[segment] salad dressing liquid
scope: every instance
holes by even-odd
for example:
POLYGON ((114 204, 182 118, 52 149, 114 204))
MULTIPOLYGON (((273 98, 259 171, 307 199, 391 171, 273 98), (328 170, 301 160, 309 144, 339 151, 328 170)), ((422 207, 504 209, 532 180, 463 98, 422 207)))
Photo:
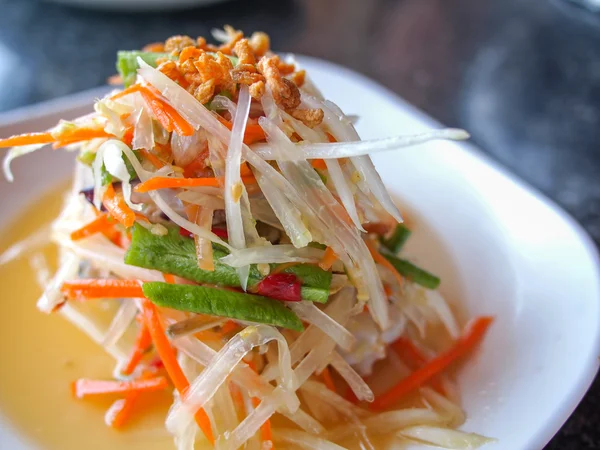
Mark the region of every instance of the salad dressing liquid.
MULTIPOLYGON (((144 411, 121 430, 109 429, 104 422, 104 412, 118 396, 80 399, 72 398, 69 384, 78 377, 111 379, 115 361, 98 345, 59 314, 44 314, 37 309, 36 303, 42 291, 29 264, 30 259, 26 256, 0 267, 0 284, 3 293, 0 308, 0 423, 7 429, 15 429, 31 447, 52 450, 84 449, 89 450, 114 450, 127 449, 162 450, 174 448, 173 440, 164 427, 164 419, 172 400, 171 390, 144 394, 140 404, 144 411)), ((61 207, 65 188, 48 193, 37 203, 23 212, 12 225, 4 229, 0 243, 0 252, 49 223, 57 216, 61 207)), ((56 249, 50 246, 42 252, 47 258, 52 273, 56 268, 56 249)))
MULTIPOLYGON (((58 314, 44 314, 37 309, 36 302, 42 292, 29 262, 29 255, 0 267, 0 284, 3 296, 0 306, 0 428, 12 429, 33 448, 52 450, 118 450, 123 449, 164 450, 174 448, 173 440, 164 427, 164 420, 172 399, 171 390, 144 394, 140 404, 141 413, 121 430, 111 429, 104 424, 104 413, 117 396, 80 399, 73 398, 70 391, 70 382, 83 377, 110 380, 115 363, 95 342, 58 314)), ((444 280, 442 286, 445 297, 456 301, 462 291, 457 274, 448 254, 425 223, 411 213, 409 226, 414 230, 406 249, 407 255, 419 255, 425 266, 444 280)), ((0 253, 13 244, 27 237, 52 221, 60 213, 66 187, 51 192, 24 211, 0 237, 0 253)), ((393 368, 383 361, 375 367, 380 380, 372 385, 383 389, 394 382, 393 368)), ((428 329, 433 348, 442 348, 449 342, 447 334, 440 329, 428 329)), ((377 436, 370 436, 377 448, 400 448, 396 439, 387 437, 381 442, 377 436)), ((41 251, 47 258, 51 274, 56 270, 56 249, 51 245, 41 251)), ((358 435, 343 443, 350 448, 360 448, 358 435)), ((412 397, 401 406, 421 406, 412 397)), ((465 315, 459 313, 460 323, 465 315)), ((286 427, 292 425, 283 419, 286 427)), ((203 448, 198 442, 196 449, 203 448)))

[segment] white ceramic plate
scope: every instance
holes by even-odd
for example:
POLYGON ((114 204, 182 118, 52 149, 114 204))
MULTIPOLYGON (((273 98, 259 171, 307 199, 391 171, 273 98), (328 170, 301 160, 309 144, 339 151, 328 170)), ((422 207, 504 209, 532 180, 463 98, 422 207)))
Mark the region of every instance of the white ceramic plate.
POLYGON ((160 11, 170 11, 189 8, 206 6, 226 1, 227 0, 44 0, 70 5, 93 9, 127 11, 137 12, 160 11))
MULTIPOLYGON (((461 301, 469 315, 494 314, 497 320, 481 349, 458 374, 468 418, 464 429, 500 439, 488 448, 512 450, 541 450, 572 412, 593 380, 599 366, 600 292, 598 257, 593 243, 577 223, 547 199, 506 172, 470 145, 438 142, 401 152, 380 154, 373 158, 389 188, 420 224, 410 248, 424 265, 442 276, 442 291, 448 298, 461 301)), ((316 59, 300 58, 318 86, 347 112, 362 116, 357 127, 363 138, 381 137, 422 130, 440 125, 377 84, 349 70, 316 59)), ((69 176, 71 156, 61 152, 46 151, 17 161, 14 165, 17 182, 13 185, 0 181, 0 226, 14 216, 19 205, 32 200, 51 185, 69 176)), ((47 128, 61 117, 72 117, 90 109, 90 102, 100 94, 96 91, 37 108, 37 112, 22 111, 8 124, 0 126, 0 136, 47 128)), ((0 432, 0 448, 25 449, 16 443, 19 438, 6 424, 0 432)))

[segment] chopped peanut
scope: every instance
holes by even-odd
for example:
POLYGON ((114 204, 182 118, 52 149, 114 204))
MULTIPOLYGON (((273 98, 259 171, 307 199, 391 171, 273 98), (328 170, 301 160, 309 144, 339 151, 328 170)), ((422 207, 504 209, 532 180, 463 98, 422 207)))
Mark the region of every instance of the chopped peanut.
POLYGON ((319 108, 320 109, 298 109, 291 111, 290 115, 303 123, 310 128, 314 128, 322 123, 324 116, 323 110, 319 108))

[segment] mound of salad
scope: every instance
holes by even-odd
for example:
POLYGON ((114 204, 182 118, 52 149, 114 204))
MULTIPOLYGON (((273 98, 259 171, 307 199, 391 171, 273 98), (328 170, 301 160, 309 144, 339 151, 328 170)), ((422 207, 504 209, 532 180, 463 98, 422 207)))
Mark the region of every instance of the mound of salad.
MULTIPOLYGON (((482 340, 493 318, 475 317, 462 329, 438 288, 441 279, 403 256, 403 246, 411 234, 370 159, 372 153, 397 150, 436 139, 466 139, 469 134, 459 129, 433 130, 419 134, 361 141, 351 117, 321 94, 294 58, 272 54, 268 35, 257 32, 248 37, 228 26, 212 33, 218 44, 179 35, 136 51, 120 51, 117 56, 118 73, 110 82, 124 85, 94 103, 94 112, 48 130, 1 139, 0 147, 9 149, 3 164, 6 177, 12 181, 11 160, 49 146, 78 152, 72 191, 47 237, 59 247, 59 268, 46 285, 37 307, 45 313, 62 315, 102 346, 117 361, 111 379, 75 379, 71 390, 77 399, 107 395, 118 396, 104 417, 109 428, 126 428, 131 418, 145 413, 138 401, 150 391, 173 389, 173 404, 165 414, 165 427, 174 437, 176 448, 271 449, 276 447, 330 450, 345 448, 372 449, 413 442, 467 450, 489 442, 488 438, 456 429, 466 420, 449 368, 462 359, 482 340), (443 345, 431 345, 430 330, 443 329, 443 345)), ((41 242, 39 235, 4 252, 3 263, 41 242)))

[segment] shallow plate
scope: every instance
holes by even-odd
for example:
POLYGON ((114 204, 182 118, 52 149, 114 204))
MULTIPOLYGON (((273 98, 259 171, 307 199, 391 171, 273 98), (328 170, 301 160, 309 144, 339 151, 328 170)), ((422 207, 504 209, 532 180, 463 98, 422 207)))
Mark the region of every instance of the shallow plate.
MULTIPOLYGON (((540 450, 558 430, 583 396, 599 366, 600 292, 598 257, 594 245, 578 224, 547 199, 516 179, 468 144, 438 142, 398 152, 380 154, 373 158, 389 188, 409 213, 408 219, 419 224, 410 251, 427 267, 442 276, 442 292, 449 298, 462 304, 469 315, 494 314, 497 320, 481 349, 458 374, 468 421, 462 428, 500 439, 488 448, 512 450, 540 450)), ((403 133, 411 133, 440 125, 377 84, 344 68, 310 58, 300 58, 316 84, 348 113, 362 116, 357 126, 363 138, 383 137, 403 133)), ((17 181, 13 186, 0 181, 0 225, 9 220, 23 203, 32 200, 47 188, 68 176, 71 156, 61 152, 46 151, 20 160, 14 164, 17 181)), ((12 123, 0 127, 0 136, 46 128, 64 116, 71 117, 89 110, 92 99, 100 94, 96 91, 39 108, 34 118, 30 112, 21 112, 12 123)), ((0 447, 19 448, 15 443, 20 437, 6 423, 0 434, 0 447)))
POLYGON ((165 11, 169 11, 197 7, 201 7, 223 2, 227 0, 44 0, 64 4, 93 9, 125 11, 132 12, 165 11))

